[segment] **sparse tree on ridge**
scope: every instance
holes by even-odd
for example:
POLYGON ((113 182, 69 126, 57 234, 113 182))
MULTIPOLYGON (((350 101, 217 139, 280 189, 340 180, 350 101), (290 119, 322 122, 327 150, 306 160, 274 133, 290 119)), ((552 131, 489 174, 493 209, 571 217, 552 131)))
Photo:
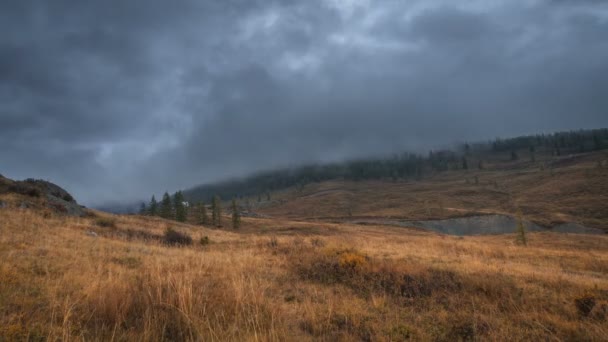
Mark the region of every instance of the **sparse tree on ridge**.
POLYGON ((148 214, 145 202, 141 202, 139 213, 141 215, 146 215, 148 214))
POLYGON ((184 199, 183 195, 181 191, 178 191, 174 194, 173 199, 175 214, 175 219, 180 222, 185 222, 187 217, 186 207, 185 207, 184 203, 184 199))
POLYGON ((150 216, 156 216, 158 213, 158 204, 156 200, 154 195, 153 194, 150 202, 148 206, 148 212, 150 216))
POLYGON ((535 157, 535 147, 533 146, 531 146, 529 147, 530 155, 531 162, 535 162, 536 158, 535 157))
POLYGON ((198 207, 199 219, 198 217, 199 224, 204 225, 210 224, 209 223, 209 219, 207 214, 207 210, 205 204, 206 203, 200 202, 198 203, 198 207))
POLYGON ((516 152, 514 150, 512 151, 511 152, 511 160, 513 161, 518 160, 518 156, 516 152))
POLYGON ((162 199, 160 209, 160 215, 161 217, 166 219, 170 219, 173 217, 173 213, 171 200, 170 195, 166 192, 165 192, 162 199))
POLYGON ((518 211, 517 220, 516 243, 521 244, 525 246, 527 246, 527 242, 526 231, 522 216, 521 210, 518 211))
POLYGON ((221 227, 221 201, 220 197, 216 195, 216 196, 213 197, 212 206, 212 218, 213 224, 217 227, 221 227))
POLYGON ((237 229, 240 227, 241 219, 240 213, 235 199, 233 199, 232 202, 232 221, 233 229, 237 229))

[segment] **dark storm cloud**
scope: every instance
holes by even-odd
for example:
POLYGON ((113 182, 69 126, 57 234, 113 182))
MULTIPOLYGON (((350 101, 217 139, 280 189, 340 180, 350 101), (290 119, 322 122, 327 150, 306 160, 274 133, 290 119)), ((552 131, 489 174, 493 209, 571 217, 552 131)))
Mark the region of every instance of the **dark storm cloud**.
POLYGON ((89 205, 115 199, 131 199, 258 170, 310 161, 327 161, 404 150, 420 150, 457 141, 573 128, 608 126, 608 98, 603 94, 608 87, 608 5, 602 1, 413 1, 204 1, 30 1, 2 1, 0 12, 0 173, 17 178, 36 177, 57 181, 89 205))

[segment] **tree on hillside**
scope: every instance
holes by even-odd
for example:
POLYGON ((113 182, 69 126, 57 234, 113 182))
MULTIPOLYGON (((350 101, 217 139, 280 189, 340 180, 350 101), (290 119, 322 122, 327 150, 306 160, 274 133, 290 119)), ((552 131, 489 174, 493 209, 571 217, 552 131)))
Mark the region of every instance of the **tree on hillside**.
POLYGON ((220 197, 216 195, 216 196, 213 197, 212 206, 212 220, 214 225, 218 227, 221 227, 221 201, 220 197))
POLYGON ((593 137, 593 142, 595 151, 596 150, 602 150, 603 148, 603 143, 600 137, 594 134, 593 137))
POLYGON ((148 214, 145 202, 141 202, 139 213, 141 215, 146 215, 148 214))
POLYGON ((232 224, 234 229, 238 229, 240 227, 241 219, 240 213, 235 199, 233 199, 232 202, 232 224))
POLYGON ((516 152, 514 150, 512 151, 511 152, 511 160, 513 161, 518 160, 518 156, 516 152))
POLYGON ((174 194, 173 199, 173 204, 175 212, 175 219, 180 222, 185 222, 186 220, 187 215, 186 208, 184 204, 184 199, 183 195, 181 191, 178 191, 174 194))
POLYGON ((468 170, 468 162, 466 157, 463 157, 462 160, 462 166, 464 170, 468 170))
POLYGON ((209 219, 208 217, 206 208, 205 203, 201 202, 199 202, 197 206, 198 208, 198 213, 199 215, 198 220, 199 224, 204 225, 210 224, 209 223, 209 219))
POLYGON ((526 231, 522 216, 521 210, 519 210, 517 218, 516 243, 521 244, 525 246, 527 245, 527 242, 526 231))
POLYGON ((154 195, 153 194, 150 202, 148 206, 148 212, 150 216, 156 216, 158 213, 158 204, 156 200, 154 195))
POLYGON ((173 216, 173 210, 170 195, 166 192, 165 192, 162 199, 160 209, 160 216, 163 218, 167 219, 171 219, 173 216))
POLYGON ((535 147, 533 146, 531 146, 529 147, 530 155, 531 162, 535 162, 535 147))

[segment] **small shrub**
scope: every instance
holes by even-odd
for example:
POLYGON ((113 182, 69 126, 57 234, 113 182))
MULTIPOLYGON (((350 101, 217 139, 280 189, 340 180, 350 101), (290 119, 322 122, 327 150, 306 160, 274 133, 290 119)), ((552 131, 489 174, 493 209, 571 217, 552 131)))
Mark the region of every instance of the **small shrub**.
POLYGON ((9 187, 9 192, 13 192, 24 195, 32 197, 41 197, 42 193, 39 189, 33 186, 29 185, 25 183, 17 182, 9 187))
POLYGON ((338 255, 338 263, 340 267, 349 269, 354 270, 361 268, 367 264, 367 257, 363 254, 356 251, 341 251, 338 255))
POLYGON ((314 247, 324 247, 326 245, 324 240, 323 240, 319 238, 314 238, 312 239, 311 240, 311 245, 314 247))
POLYGON ((210 240, 208 236, 203 236, 205 237, 201 237, 199 241, 200 245, 205 246, 209 244, 210 244, 210 240))
POLYGON ((303 279, 329 284, 340 283, 351 288, 363 296, 367 296, 372 293, 382 293, 397 298, 411 298, 428 296, 437 291, 458 291, 462 285, 462 280, 453 272, 430 268, 423 268, 394 261, 374 259, 354 249, 328 249, 321 254, 311 249, 311 253, 301 252, 293 260, 296 273, 303 279))
POLYGON ((391 340, 397 341, 401 341, 410 339, 412 336, 412 332, 411 328, 406 325, 400 324, 391 328, 389 332, 389 336, 391 340))
POLYGON ((115 228, 116 226, 116 219, 111 217, 99 217, 95 220, 95 224, 98 226, 106 228, 115 228))
POLYGON ((193 241, 191 237, 184 233, 179 232, 170 227, 165 230, 164 237, 164 243, 168 245, 174 246, 178 246, 191 245, 193 241))
POLYGON ((591 295, 585 295, 583 296, 575 299, 575 304, 579 314, 583 317, 587 317, 593 309, 596 303, 596 298, 591 295))
POLYGON ((141 264, 142 263, 140 259, 136 257, 115 257, 111 259, 111 262, 131 269, 138 268, 141 264))
POLYGON ((279 244, 277 238, 275 237, 271 237, 268 243, 268 246, 271 248, 275 249, 277 248, 279 244))
POLYGON ((466 323, 455 324, 451 329, 449 336, 449 338, 461 341, 474 341, 476 338, 476 333, 475 326, 470 322, 464 322, 466 323))

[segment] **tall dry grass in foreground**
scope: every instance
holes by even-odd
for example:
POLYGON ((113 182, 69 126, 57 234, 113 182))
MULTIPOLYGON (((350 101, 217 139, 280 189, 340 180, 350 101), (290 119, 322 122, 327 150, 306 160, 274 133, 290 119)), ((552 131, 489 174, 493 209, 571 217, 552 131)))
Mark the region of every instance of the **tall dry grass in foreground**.
POLYGON ((425 340, 605 340, 608 335, 608 237, 530 233, 528 248, 513 245, 513 236, 455 238, 395 228, 323 224, 295 223, 286 221, 245 219, 241 231, 221 231, 139 217, 114 217, 113 227, 97 225, 98 218, 45 217, 41 212, 15 209, 0 209, 0 340, 235 340, 355 340, 378 341, 425 340), (164 246, 160 238, 168 225, 191 236, 195 243, 187 247, 164 246), (207 235, 212 243, 202 246, 195 242, 207 235))

